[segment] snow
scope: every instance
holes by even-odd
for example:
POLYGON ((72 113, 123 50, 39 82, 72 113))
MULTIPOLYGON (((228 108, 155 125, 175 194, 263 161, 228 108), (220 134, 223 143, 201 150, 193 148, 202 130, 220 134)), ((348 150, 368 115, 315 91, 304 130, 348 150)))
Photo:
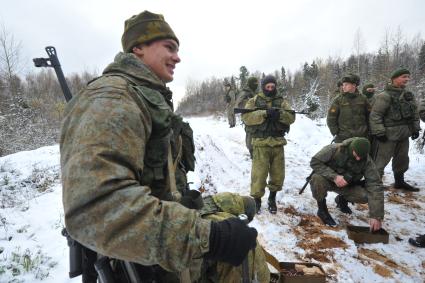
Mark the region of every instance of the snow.
MULTIPOLYGON (((389 244, 369 244, 357 245, 349 239, 344 227, 348 224, 367 226, 368 216, 367 206, 357 205, 351 206, 354 214, 347 216, 336 210, 334 201, 335 193, 330 193, 327 198, 330 212, 340 225, 335 228, 323 226, 315 215, 317 208, 308 186, 303 195, 297 194, 311 170, 309 164, 311 156, 332 140, 331 136, 323 120, 313 121, 299 114, 287 137, 288 143, 285 147, 286 163, 286 176, 283 190, 278 193, 278 214, 272 215, 265 210, 249 224, 259 230, 259 242, 280 261, 304 261, 320 263, 328 275, 327 282, 424 282, 425 250, 408 245, 408 238, 425 233, 425 177, 424 173, 425 157, 411 143, 410 154, 410 168, 406 175, 406 179, 421 188, 419 193, 406 193, 392 189, 385 192, 386 199, 384 229, 390 233, 389 244)), ((80 282, 82 278, 68 279, 68 249, 66 239, 60 234, 64 224, 59 171, 59 147, 55 145, 0 157, 0 282, 69 282, 80 282)), ((245 144, 245 133, 240 121, 235 128, 229 128, 226 119, 220 116, 186 118, 193 128, 196 148, 196 171, 189 174, 192 188, 198 189, 203 186, 206 194, 229 191, 249 196, 251 163, 245 144)), ((387 165, 384 184, 392 183, 391 165, 387 165)), ((266 208, 267 192, 262 204, 266 208)))

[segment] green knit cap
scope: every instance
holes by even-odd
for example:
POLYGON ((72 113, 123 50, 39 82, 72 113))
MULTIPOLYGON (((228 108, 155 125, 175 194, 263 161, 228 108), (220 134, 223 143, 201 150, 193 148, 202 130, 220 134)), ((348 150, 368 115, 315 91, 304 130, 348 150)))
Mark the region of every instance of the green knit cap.
POLYGON ((131 52, 132 48, 137 45, 143 43, 147 43, 151 42, 155 40, 164 39, 174 39, 179 45, 179 41, 171 28, 168 24, 164 19, 163 15, 159 14, 152 13, 148 11, 143 11, 142 13, 133 16, 125 21, 124 32, 121 39, 124 52, 131 52))
POLYGON ((405 74, 409 74, 410 76, 410 71, 408 69, 404 68, 400 68, 395 70, 391 73, 391 80, 405 74))
POLYGON ((368 139, 361 137, 355 137, 357 138, 353 138, 353 139, 349 146, 350 153, 354 150, 358 156, 362 159, 366 158, 370 150, 370 143, 368 139))
POLYGON ((247 81, 247 84, 250 89, 254 91, 258 88, 258 79, 255 77, 249 77, 247 81))

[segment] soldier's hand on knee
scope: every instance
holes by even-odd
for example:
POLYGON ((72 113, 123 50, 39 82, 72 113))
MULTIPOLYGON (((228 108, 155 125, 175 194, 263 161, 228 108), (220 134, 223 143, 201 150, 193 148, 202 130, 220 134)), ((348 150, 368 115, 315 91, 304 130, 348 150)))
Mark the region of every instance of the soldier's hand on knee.
POLYGON ((337 175, 334 180, 334 182, 337 186, 337 187, 341 188, 347 186, 348 184, 348 183, 344 178, 343 176, 339 175, 337 175))
POLYGON ((381 220, 373 218, 372 217, 369 221, 370 229, 371 232, 377 231, 381 229, 382 225, 382 224, 381 220))
POLYGON ((256 238, 258 234, 255 228, 252 228, 246 225, 246 223, 238 218, 230 218, 223 221, 216 222, 212 222, 209 243, 209 252, 205 254, 205 258, 229 263, 234 266, 240 265, 247 255, 250 250, 256 247, 256 238))

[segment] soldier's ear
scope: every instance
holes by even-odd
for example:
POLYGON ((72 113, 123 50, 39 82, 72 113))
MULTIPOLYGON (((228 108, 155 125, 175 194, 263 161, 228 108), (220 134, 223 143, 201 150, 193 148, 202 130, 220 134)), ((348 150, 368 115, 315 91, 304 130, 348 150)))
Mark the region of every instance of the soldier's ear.
POLYGON ((143 57, 144 53, 144 45, 139 45, 132 48, 132 53, 139 57, 143 57))

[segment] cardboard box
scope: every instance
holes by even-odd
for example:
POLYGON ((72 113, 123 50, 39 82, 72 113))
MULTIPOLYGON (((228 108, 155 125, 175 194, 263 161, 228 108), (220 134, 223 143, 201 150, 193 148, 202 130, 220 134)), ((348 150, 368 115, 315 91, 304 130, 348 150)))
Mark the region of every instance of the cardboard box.
POLYGON ((321 265, 313 263, 297 262, 279 262, 280 268, 280 282, 283 283, 326 283, 326 275, 321 265))
POLYGON ((375 232, 370 232, 370 228, 365 226, 356 226, 348 225, 347 228, 347 232, 349 239, 351 239, 356 243, 360 244, 367 243, 382 243, 387 244, 389 240, 389 234, 385 230, 381 228, 381 229, 375 232))

